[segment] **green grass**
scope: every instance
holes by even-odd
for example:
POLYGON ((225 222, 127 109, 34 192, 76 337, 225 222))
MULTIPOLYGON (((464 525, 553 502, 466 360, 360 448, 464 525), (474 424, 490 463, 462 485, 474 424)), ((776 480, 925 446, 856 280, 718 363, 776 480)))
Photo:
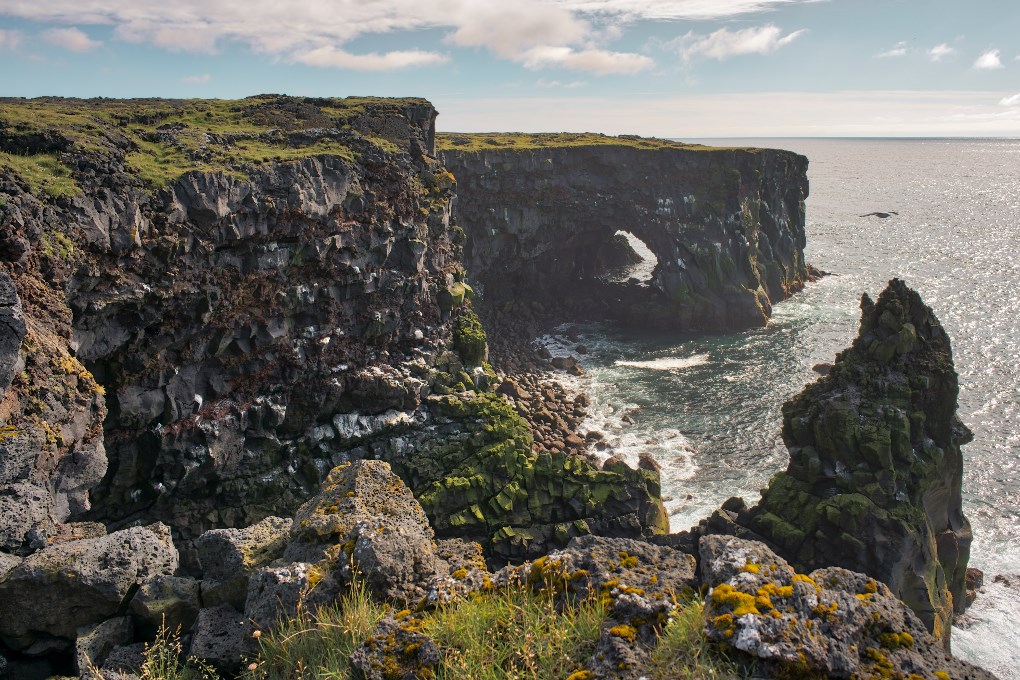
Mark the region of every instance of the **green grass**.
MULTIPOLYGON (((214 669, 201 661, 183 656, 181 637, 179 629, 172 631, 161 625, 154 642, 146 645, 144 662, 138 673, 142 680, 219 680, 219 676, 214 669)), ((90 668, 98 678, 102 676, 96 669, 90 668)))
MULTIPOLYGON (((544 594, 508 588, 474 595, 420 615, 415 628, 436 642, 443 651, 443 660, 436 670, 436 680, 563 680, 569 677, 590 677, 581 672, 596 648, 607 613, 605 599, 595 597, 566 605, 544 594)), ((364 644, 381 618, 396 608, 373 600, 363 585, 357 585, 335 603, 312 612, 302 611, 259 638, 260 655, 246 663, 243 680, 353 680, 359 676, 350 665, 349 656, 364 644)), ((709 644, 703 633, 703 604, 696 600, 679 604, 643 665, 632 670, 634 677, 644 676, 651 680, 736 680, 747 675, 709 644)), ((163 628, 154 643, 147 646, 145 665, 138 672, 144 680, 216 680, 216 673, 200 662, 182 657, 179 632, 170 634, 163 628)))
POLYGON ((354 161, 360 149, 373 147, 386 154, 400 153, 409 144, 399 127, 381 134, 375 126, 401 118, 408 107, 428 104, 424 100, 357 97, 315 99, 265 95, 238 100, 93 99, 89 100, 54 98, 22 99, 0 98, 0 150, 0 164, 9 167, 36 192, 56 197, 79 193, 66 161, 68 153, 119 155, 125 142, 134 148, 126 154, 125 165, 152 187, 162 187, 189 171, 217 171, 243 175, 254 167, 320 155, 335 155, 354 161), (292 133, 314 129, 338 130, 353 141, 349 144, 331 139, 296 139, 292 133), (46 153, 25 153, 25 145, 45 149, 46 153))
MULTIPOLYGON (((605 600, 593 597, 567 606, 543 594, 536 595, 522 589, 504 589, 481 594, 445 605, 422 616, 418 629, 438 644, 445 654, 435 677, 440 680, 562 680, 583 669, 596 647, 607 615, 605 600)), ((324 607, 314 614, 302 613, 260 638, 261 655, 249 665, 245 680, 345 680, 356 677, 347 661, 351 653, 360 647, 390 607, 373 601, 363 587, 357 587, 332 606, 324 607)), ((716 680, 742 677, 737 668, 710 646, 702 631, 703 606, 698 600, 682 604, 662 632, 645 665, 633 671, 650 679, 716 680)))
POLYGON ((53 198, 76 195, 80 191, 68 168, 61 162, 56 154, 49 154, 21 155, 4 152, 0 152, 0 166, 7 167, 24 180, 35 194, 44 194, 53 198))
POLYGON ((679 609, 661 633, 658 643, 652 651, 649 659, 639 674, 653 680, 708 680, 738 678, 742 676, 737 666, 729 661, 710 645, 703 632, 704 618, 703 614, 704 608, 700 601, 695 601, 679 609))
POLYGON ((446 651, 444 662, 436 677, 443 679, 506 680, 512 678, 543 680, 563 679, 582 668, 595 649, 606 614, 605 606, 598 597, 558 609, 551 598, 541 595, 536 596, 519 589, 509 589, 493 594, 488 594, 441 608, 427 619, 422 629, 446 651))
POLYGON ((474 152, 488 150, 504 150, 519 151, 537 149, 603 146, 627 147, 646 150, 681 149, 715 151, 723 147, 710 147, 657 138, 647 138, 634 135, 611 136, 595 133, 465 133, 446 132, 437 134, 437 148, 442 151, 463 151, 474 152))
POLYGON ((315 614, 302 611, 295 618, 283 621, 274 631, 260 638, 261 654, 247 668, 244 676, 246 680, 343 680, 353 677, 349 661, 349 655, 361 646, 387 610, 387 606, 376 602, 370 597, 363 585, 356 585, 352 590, 341 597, 335 604, 321 608, 315 614))

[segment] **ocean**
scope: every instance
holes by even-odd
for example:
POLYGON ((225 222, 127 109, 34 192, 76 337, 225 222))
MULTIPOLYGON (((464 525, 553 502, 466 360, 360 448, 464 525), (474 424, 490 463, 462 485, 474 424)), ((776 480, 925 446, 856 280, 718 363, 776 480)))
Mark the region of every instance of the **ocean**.
MULTIPOLYGON (((1020 139, 715 139, 694 141, 715 145, 749 145, 789 149, 809 157, 810 196, 807 202, 807 261, 832 274, 774 307, 774 316, 766 328, 719 336, 639 334, 595 323, 575 327, 589 353, 579 356, 588 375, 576 384, 594 399, 587 428, 603 431, 616 453, 635 462, 640 451, 650 452, 662 466, 663 491, 673 530, 687 529, 735 494, 754 504, 771 475, 787 466, 788 457, 779 433, 782 403, 817 377, 811 366, 831 360, 856 337, 861 293, 877 296, 891 277, 903 278, 932 307, 950 335, 960 379, 959 414, 976 436, 964 449, 964 506, 975 533, 970 564, 985 571, 985 588, 953 633, 953 653, 996 673, 1001 679, 1020 677, 1020 525, 1020 139), (875 211, 899 213, 885 219, 861 216, 875 211), (1002 575, 1011 585, 992 581, 1002 575)), ((556 354, 573 353, 577 343, 555 333, 541 340, 556 354)), ((631 272, 639 278, 650 273, 652 261, 631 272)))

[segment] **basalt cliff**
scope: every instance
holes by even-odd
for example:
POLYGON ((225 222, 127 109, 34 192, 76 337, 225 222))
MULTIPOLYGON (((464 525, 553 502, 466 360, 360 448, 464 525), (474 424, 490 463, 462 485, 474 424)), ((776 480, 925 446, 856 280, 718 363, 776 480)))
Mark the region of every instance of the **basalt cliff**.
MULTIPOLYGON (((561 667, 571 678, 636 677, 682 602, 702 586, 716 588, 705 606, 705 638, 763 658, 767 669, 805 668, 847 678, 891 665, 927 676, 986 677, 947 656, 926 630, 920 582, 953 592, 966 559, 966 526, 959 514, 959 468, 951 360, 936 352, 923 367, 938 405, 896 392, 875 408, 888 422, 849 479, 824 446, 797 428, 838 401, 819 386, 786 414, 796 479, 819 493, 823 480, 852 485, 895 517, 880 536, 917 537, 925 511, 938 545, 921 536, 910 565, 843 564, 889 583, 889 588, 844 571, 806 575, 793 570, 824 566, 831 535, 788 543, 764 530, 769 513, 787 518, 793 505, 746 515, 759 543, 688 535, 670 537, 654 460, 633 468, 613 457, 600 461, 579 429, 588 400, 490 361, 488 337, 476 310, 500 322, 538 307, 584 314, 596 309, 647 326, 705 330, 763 324, 773 303, 803 286, 805 159, 783 151, 707 149, 639 138, 527 141, 528 148, 464 149, 489 137, 451 136, 437 152, 434 108, 425 100, 315 99, 267 95, 236 101, 0 99, 0 610, 0 676, 125 677, 162 625, 180 626, 189 653, 234 676, 280 619, 338 601, 361 586, 389 609, 344 662, 367 678, 432 677, 447 652, 424 631, 435 606, 526 590, 561 608, 585 599, 603 608, 587 662, 561 667), (650 282, 614 282, 603 274, 629 257, 616 231, 638 235, 659 258, 650 282), (745 641, 761 632, 751 613, 787 623, 800 635, 770 642, 771 657, 745 641), (889 457, 909 457, 907 439, 934 462, 901 474, 883 470, 889 457), (897 646, 872 659, 863 650, 896 634, 897 646), (828 647, 812 638, 812 624, 831 638, 850 642, 828 647), (917 507, 908 512, 889 507, 905 493, 917 507), (908 411, 909 432, 901 434, 896 409, 908 411), (813 445, 818 464, 797 463, 813 445), (905 597, 921 620, 893 596, 905 597)), ((876 357, 894 362, 913 391, 917 356, 940 337, 910 297, 891 327, 883 296, 868 330, 876 357)), ((885 395, 885 368, 839 368, 841 394, 885 395)), ((862 514, 855 519, 862 531, 877 526, 862 514)))
POLYGON ((772 304, 801 289, 810 274, 803 258, 807 159, 791 152, 768 149, 717 149, 631 137, 609 138, 596 135, 446 135, 439 138, 445 165, 458 179, 457 211, 466 234, 465 264, 472 279, 491 305, 535 301, 590 318, 615 318, 645 327, 686 330, 716 330, 760 326, 770 317, 772 304), (617 231, 629 232, 643 242, 658 260, 649 282, 613 282, 604 275, 621 261, 617 231))

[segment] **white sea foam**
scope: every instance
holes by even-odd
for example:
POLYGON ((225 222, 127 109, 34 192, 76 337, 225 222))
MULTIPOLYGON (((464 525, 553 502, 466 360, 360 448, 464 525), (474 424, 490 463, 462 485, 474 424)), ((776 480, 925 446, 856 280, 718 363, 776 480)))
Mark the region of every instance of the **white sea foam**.
POLYGON ((1018 618, 1017 601, 1020 596, 1020 575, 1009 576, 1012 586, 993 582, 986 574, 986 584, 979 592, 978 598, 954 627, 952 633, 952 648, 954 655, 982 667, 998 676, 1002 680, 1020 680, 1020 629, 1016 624, 1018 618))
POLYGON ((688 357, 668 357, 657 359, 641 361, 636 361, 616 360, 615 365, 621 367, 666 371, 667 370, 681 370, 707 364, 709 360, 708 354, 698 354, 688 357))

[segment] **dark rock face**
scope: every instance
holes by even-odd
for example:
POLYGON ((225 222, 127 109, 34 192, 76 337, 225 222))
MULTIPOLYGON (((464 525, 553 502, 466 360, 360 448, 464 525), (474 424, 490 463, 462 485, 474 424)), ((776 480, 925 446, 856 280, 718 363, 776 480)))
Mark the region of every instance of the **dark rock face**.
MULTIPOLYGON (((963 612, 971 532, 961 506, 962 458, 960 449, 972 436, 956 415, 958 384, 948 337, 933 313, 903 281, 893 280, 875 303, 863 296, 860 334, 851 347, 838 356, 832 370, 784 406, 783 435, 792 455, 789 468, 774 478, 757 506, 729 513, 732 532, 764 538, 799 568, 808 569, 833 565, 862 572, 887 584, 895 595, 907 603, 935 636, 948 645, 953 612, 963 612)), ((715 530, 727 531, 724 520, 715 530)))
MULTIPOLYGON (((459 247, 451 241, 450 207, 452 182, 434 158, 434 109, 425 102, 365 105, 365 112, 341 125, 323 112, 337 103, 270 98, 238 105, 248 113, 290 120, 293 106, 303 107, 302 118, 323 128, 274 132, 292 150, 316 144, 328 151, 296 160, 186 174, 162 189, 148 188, 128 164, 133 145, 115 134, 96 135, 105 153, 90 152, 66 142, 61 160, 71 168, 81 193, 55 201, 36 193, 7 170, 0 174, 0 242, 26 246, 0 263, 0 384, 9 387, 0 414, 0 484, 16 491, 19 514, 5 512, 0 527, 0 548, 25 553, 72 517, 88 516, 112 524, 159 519, 174 527, 189 567, 195 563, 189 542, 210 527, 247 526, 270 514, 288 514, 315 491, 324 474, 340 461, 340 450, 319 436, 338 414, 372 415, 393 409, 412 410, 418 407, 433 359, 448 344, 451 310, 441 310, 436 300, 461 269, 459 247)), ((237 141, 209 136, 210 149, 237 141)), ((174 129, 161 132, 173 144, 174 129)))
POLYGON ((762 543, 726 536, 704 536, 700 543, 700 567, 703 584, 712 589, 706 603, 706 632, 711 639, 771 663, 777 677, 823 677, 840 678, 885 677, 945 677, 990 680, 995 676, 950 656, 916 616, 887 586, 863 574, 834 566, 801 575, 762 543))
POLYGON ((466 234, 465 266, 489 303, 535 300, 558 305, 582 304, 586 310, 651 326, 708 330, 762 325, 771 313, 771 304, 801 288, 808 275, 803 255, 807 159, 789 152, 770 150, 636 149, 624 145, 522 150, 444 151, 444 162, 457 179, 457 217, 466 234), (595 278, 620 258, 608 256, 617 229, 628 231, 640 238, 659 259, 650 285, 608 285, 595 278))

